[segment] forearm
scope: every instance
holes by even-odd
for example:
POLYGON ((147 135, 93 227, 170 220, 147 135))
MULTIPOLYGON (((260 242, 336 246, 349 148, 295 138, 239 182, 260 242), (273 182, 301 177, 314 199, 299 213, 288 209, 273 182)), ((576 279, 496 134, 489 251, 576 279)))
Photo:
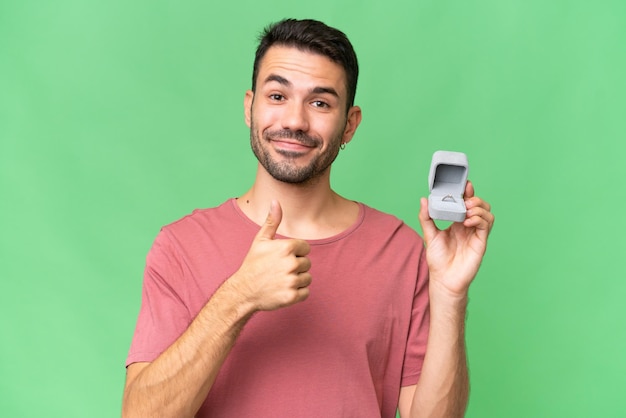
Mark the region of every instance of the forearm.
POLYGON ((411 417, 460 417, 464 415, 468 400, 469 392, 469 381, 465 345, 465 321, 467 302, 467 296, 453 296, 440 289, 431 281, 430 295, 431 299, 430 311, 431 315, 429 337, 426 354, 420 379, 416 388, 411 408, 411 417))
POLYGON ((217 291, 178 340, 155 360, 140 371, 127 385, 124 392, 123 417, 143 417, 148 416, 171 417, 193 417, 208 394, 222 365, 244 325, 252 314, 252 310, 239 300, 238 293, 226 282, 217 291))

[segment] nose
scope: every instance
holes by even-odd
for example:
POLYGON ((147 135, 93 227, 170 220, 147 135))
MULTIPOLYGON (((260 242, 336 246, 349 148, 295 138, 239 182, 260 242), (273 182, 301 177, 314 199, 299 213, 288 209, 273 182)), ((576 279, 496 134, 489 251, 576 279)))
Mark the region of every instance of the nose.
POLYGON ((284 112, 281 120, 283 129, 288 129, 294 131, 300 131, 307 132, 309 127, 308 117, 305 106, 303 104, 294 102, 290 102, 284 106, 284 112))

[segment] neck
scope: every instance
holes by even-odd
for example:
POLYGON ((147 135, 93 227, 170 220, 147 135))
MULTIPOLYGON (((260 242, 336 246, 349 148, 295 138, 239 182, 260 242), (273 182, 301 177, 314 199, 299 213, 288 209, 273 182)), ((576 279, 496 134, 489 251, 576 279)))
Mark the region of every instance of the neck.
POLYGON ((277 233, 285 236, 304 239, 319 239, 336 235, 349 227, 355 222, 358 215, 358 206, 335 193, 330 186, 330 169, 318 177, 304 184, 291 184, 276 180, 259 165, 255 181, 252 187, 238 199, 238 204, 241 209, 251 220, 260 225, 264 222, 267 216, 271 201, 275 198, 281 204, 283 216, 277 233))

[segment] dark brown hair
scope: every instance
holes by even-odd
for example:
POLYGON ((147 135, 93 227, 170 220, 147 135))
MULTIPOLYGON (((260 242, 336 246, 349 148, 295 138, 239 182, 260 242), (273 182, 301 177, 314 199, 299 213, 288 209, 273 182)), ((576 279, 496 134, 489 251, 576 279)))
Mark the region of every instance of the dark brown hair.
POLYGON ((290 46, 300 49, 300 50, 319 54, 342 66, 346 74, 348 100, 347 101, 347 110, 354 105, 359 69, 356 54, 352 45, 344 33, 319 21, 308 19, 303 20, 289 19, 284 19, 265 28, 259 36, 259 44, 257 48, 254 63, 252 79, 252 91, 255 92, 256 86, 256 81, 260 64, 268 49, 273 45, 290 46))

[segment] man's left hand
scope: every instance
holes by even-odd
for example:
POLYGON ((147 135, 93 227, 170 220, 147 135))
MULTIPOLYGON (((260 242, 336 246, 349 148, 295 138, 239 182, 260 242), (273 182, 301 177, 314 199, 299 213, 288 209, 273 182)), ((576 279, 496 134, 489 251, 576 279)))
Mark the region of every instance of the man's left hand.
POLYGON ((477 273, 486 250, 488 237, 494 223, 494 216, 491 212, 491 206, 485 201, 474 195, 474 187, 468 180, 465 191, 464 198, 467 211, 466 218, 463 222, 455 222, 443 231, 438 228, 428 214, 428 201, 425 197, 421 199, 419 218, 422 228, 427 251, 426 251, 431 283, 440 285, 454 296, 466 296, 470 285, 477 273))

